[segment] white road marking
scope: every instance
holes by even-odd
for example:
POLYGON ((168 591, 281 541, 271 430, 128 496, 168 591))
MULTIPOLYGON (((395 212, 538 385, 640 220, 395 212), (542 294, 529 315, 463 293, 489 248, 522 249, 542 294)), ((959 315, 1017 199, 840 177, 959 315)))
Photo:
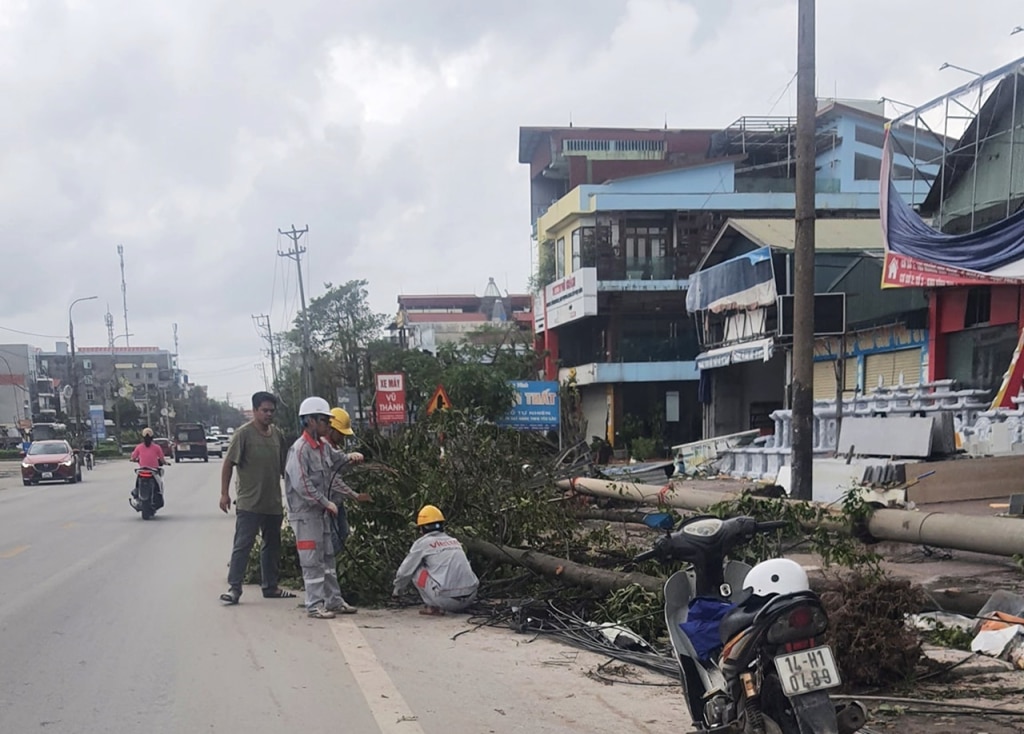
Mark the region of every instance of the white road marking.
POLYGON ((333 620, 328 623, 352 674, 382 734, 425 734, 417 719, 385 670, 363 634, 352 618, 333 620))

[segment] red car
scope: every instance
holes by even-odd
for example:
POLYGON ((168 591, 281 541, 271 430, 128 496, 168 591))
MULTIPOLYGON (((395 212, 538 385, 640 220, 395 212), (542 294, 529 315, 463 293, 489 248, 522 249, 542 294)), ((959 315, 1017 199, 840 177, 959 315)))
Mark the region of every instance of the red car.
POLYGON ((169 439, 165 438, 155 438, 154 441, 163 451, 164 456, 167 458, 173 458, 173 448, 169 439))
POLYGON ((49 481, 75 483, 82 480, 81 467, 69 443, 63 440, 46 440, 33 442, 22 459, 21 465, 23 484, 27 486, 49 481))

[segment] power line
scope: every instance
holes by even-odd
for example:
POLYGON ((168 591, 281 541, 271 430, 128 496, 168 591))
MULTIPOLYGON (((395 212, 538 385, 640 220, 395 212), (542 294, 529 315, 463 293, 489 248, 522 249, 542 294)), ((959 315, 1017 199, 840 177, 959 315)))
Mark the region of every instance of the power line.
POLYGON ((269 354, 271 361, 272 375, 275 386, 277 382, 277 366, 276 353, 274 339, 269 315, 263 314, 252 316, 254 324, 260 337, 267 342, 269 350, 264 350, 264 354, 269 354))
POLYGON ((15 329, 13 328, 0 326, 0 330, 19 334, 29 336, 54 339, 63 339, 67 338, 67 335, 57 335, 43 334, 32 332, 15 329))

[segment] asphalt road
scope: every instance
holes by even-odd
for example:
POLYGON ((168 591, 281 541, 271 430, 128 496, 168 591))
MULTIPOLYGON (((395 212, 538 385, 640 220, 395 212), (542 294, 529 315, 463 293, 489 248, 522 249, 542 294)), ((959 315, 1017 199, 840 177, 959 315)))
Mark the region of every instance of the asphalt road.
POLYGON ((22 487, 10 464, 0 467, 0 730, 3 734, 42 731, 53 733, 327 732, 441 734, 674 731, 686 724, 681 699, 671 688, 607 687, 584 676, 603 660, 542 640, 532 643, 507 631, 486 629, 451 641, 453 633, 466 627, 465 617, 422 618, 413 611, 370 611, 328 622, 308 620, 293 600, 264 600, 256 587, 247 587, 240 606, 224 607, 216 599, 223 590, 234 521, 217 510, 219 463, 171 465, 166 476, 167 505, 152 522, 144 522, 126 502, 133 476, 127 463, 100 464, 81 484, 22 487))

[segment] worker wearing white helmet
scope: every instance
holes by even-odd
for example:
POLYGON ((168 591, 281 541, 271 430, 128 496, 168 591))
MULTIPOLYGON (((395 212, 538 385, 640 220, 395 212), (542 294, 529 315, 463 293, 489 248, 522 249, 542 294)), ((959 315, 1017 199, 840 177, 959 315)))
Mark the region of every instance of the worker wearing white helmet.
POLYGON ((285 494, 288 507, 288 518, 296 537, 296 545, 303 574, 307 612, 311 618, 332 619, 337 613, 350 614, 358 611, 342 598, 335 567, 330 518, 338 514, 338 507, 330 498, 330 481, 340 459, 323 441, 330 424, 330 406, 323 398, 309 397, 300 404, 299 414, 302 434, 289 450, 285 468, 285 494))

